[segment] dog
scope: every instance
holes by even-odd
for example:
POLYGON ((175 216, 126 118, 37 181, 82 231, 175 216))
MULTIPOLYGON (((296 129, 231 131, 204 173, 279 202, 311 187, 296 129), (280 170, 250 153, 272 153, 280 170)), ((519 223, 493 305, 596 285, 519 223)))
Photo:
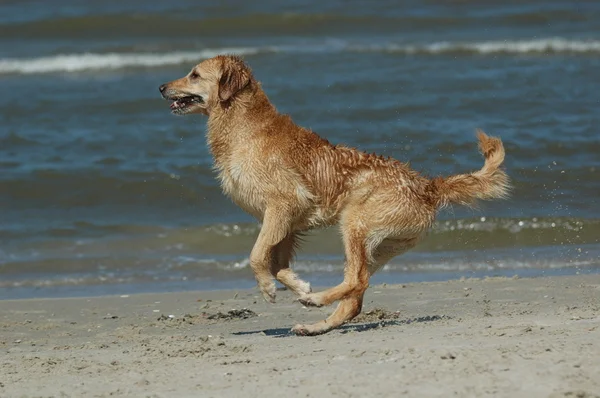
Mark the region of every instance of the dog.
POLYGON ((269 302, 274 302, 276 290, 275 279, 297 295, 300 302, 307 306, 327 306, 339 300, 337 308, 328 318, 314 324, 297 324, 291 330, 298 335, 316 335, 325 333, 354 318, 361 312, 364 294, 369 284, 369 278, 392 258, 414 247, 430 228, 439 210, 451 203, 472 206, 479 200, 507 198, 510 187, 509 177, 501 168, 505 155, 502 141, 478 130, 479 148, 485 159, 483 167, 478 171, 446 177, 428 178, 409 168, 408 164, 341 145, 333 145, 313 132, 295 124, 289 116, 278 112, 243 59, 233 55, 220 55, 197 64, 186 76, 160 86, 161 97, 171 101, 170 108, 175 115, 201 114, 208 116, 207 140, 223 190, 235 203, 263 224, 250 255, 250 264, 262 295, 269 302), (289 267, 303 232, 338 224, 345 248, 345 266, 343 283, 320 292, 312 292, 310 284, 299 278, 289 267))

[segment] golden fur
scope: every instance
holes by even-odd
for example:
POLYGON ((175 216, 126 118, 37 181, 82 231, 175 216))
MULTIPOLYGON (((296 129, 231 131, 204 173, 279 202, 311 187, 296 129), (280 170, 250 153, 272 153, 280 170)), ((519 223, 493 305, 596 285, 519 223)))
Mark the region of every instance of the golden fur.
POLYGON ((361 152, 344 146, 335 146, 308 129, 297 126, 289 116, 278 113, 243 60, 235 56, 218 56, 196 65, 188 75, 161 86, 160 90, 164 98, 174 101, 171 107, 176 114, 203 114, 208 116, 207 139, 224 192, 238 205, 262 223, 262 227, 249 259, 260 290, 267 301, 274 302, 276 289, 273 277, 298 295, 301 303, 311 306, 321 306, 340 301, 336 310, 327 319, 315 324, 294 326, 293 331, 301 335, 312 335, 324 333, 348 321, 360 313, 370 276, 392 258, 415 246, 431 226, 439 208, 452 203, 471 205, 478 199, 506 198, 510 180, 500 168, 504 158, 504 149, 501 140, 478 131, 479 147, 485 159, 483 169, 472 173, 429 179, 410 169, 407 164, 395 160, 361 152), (343 282, 337 286, 317 293, 311 293, 310 285, 299 278, 289 267, 300 233, 314 228, 339 224, 345 248, 345 269, 343 282))

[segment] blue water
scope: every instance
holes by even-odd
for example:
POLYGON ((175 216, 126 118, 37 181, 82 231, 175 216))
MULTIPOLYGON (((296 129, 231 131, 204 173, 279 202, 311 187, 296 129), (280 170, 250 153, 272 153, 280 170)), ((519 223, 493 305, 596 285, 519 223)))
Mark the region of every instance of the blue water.
MULTIPOLYGON (((506 167, 516 186, 510 201, 490 202, 477 211, 456 208, 444 213, 428 239, 413 252, 392 261, 376 281, 425 280, 475 275, 595 272, 600 268, 600 177, 600 97, 597 86, 600 63, 600 3, 560 1, 484 2, 409 1, 343 2, 260 2, 225 1, 218 4, 183 1, 172 3, 78 1, 7 1, 0 3, 0 82, 6 94, 0 98, 0 298, 92 294, 178 289, 247 287, 253 283, 246 259, 258 230, 252 219, 223 196, 213 174, 204 136, 205 120, 201 117, 174 118, 158 94, 157 85, 183 75, 198 61, 225 52, 243 54, 272 101, 299 124, 311 128, 334 143, 343 143, 410 162, 413 168, 430 175, 460 173, 481 167, 473 133, 476 127, 503 138, 507 152, 506 167)), ((317 232, 301 253, 295 268, 318 285, 340 280, 342 265, 341 247, 335 231, 317 232)))

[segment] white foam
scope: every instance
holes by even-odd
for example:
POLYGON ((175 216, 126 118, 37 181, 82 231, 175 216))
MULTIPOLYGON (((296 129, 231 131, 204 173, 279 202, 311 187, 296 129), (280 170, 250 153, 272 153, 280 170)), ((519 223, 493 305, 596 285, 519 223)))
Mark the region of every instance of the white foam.
POLYGON ((156 67, 195 62, 220 54, 229 53, 244 55, 273 52, 297 53, 350 52, 388 52, 406 54, 427 54, 431 55, 464 52, 480 54, 532 54, 555 53, 600 53, 600 40, 570 40, 562 38, 547 38, 543 39, 466 42, 438 42, 426 44, 401 44, 359 45, 345 42, 341 40, 329 40, 324 43, 318 43, 301 46, 281 46, 208 49, 197 51, 184 51, 161 53, 88 53, 59 55, 25 59, 0 59, 0 74, 32 74, 66 72, 77 72, 89 70, 112 70, 133 67, 156 67))
POLYGON ((562 38, 546 38, 544 39, 520 40, 486 41, 480 42, 437 42, 428 44, 414 45, 404 45, 398 44, 367 46, 354 46, 353 48, 358 51, 370 51, 377 52, 382 51, 412 54, 420 53, 437 54, 460 52, 469 52, 483 54, 489 54, 504 53, 508 54, 543 53, 579 53, 600 52, 600 40, 569 40, 562 38))
POLYGON ((520 54, 529 53, 555 52, 559 53, 563 52, 572 53, 600 52, 600 41, 594 40, 587 41, 579 40, 570 40, 559 38, 548 39, 505 41, 492 41, 476 43, 458 43, 453 45, 448 43, 441 43, 437 46, 430 47, 431 52, 442 52, 452 50, 452 47, 459 50, 463 49, 472 51, 483 54, 498 53, 502 52, 520 54))
POLYGON ((188 52, 150 53, 91 53, 60 55, 26 59, 0 59, 0 73, 6 74, 11 73, 30 74, 60 72, 76 72, 88 70, 107 70, 131 67, 156 67, 170 65, 175 65, 188 62, 194 62, 225 53, 229 54, 248 55, 257 53, 261 50, 255 48, 222 48, 188 52))

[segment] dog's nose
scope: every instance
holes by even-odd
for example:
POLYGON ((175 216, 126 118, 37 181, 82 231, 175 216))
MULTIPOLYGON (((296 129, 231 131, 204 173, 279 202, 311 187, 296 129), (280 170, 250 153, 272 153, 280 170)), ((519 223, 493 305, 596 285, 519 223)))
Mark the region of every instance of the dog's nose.
POLYGON ((160 90, 161 94, 165 92, 163 91, 165 91, 167 87, 166 84, 161 85, 159 88, 159 92, 160 90))

